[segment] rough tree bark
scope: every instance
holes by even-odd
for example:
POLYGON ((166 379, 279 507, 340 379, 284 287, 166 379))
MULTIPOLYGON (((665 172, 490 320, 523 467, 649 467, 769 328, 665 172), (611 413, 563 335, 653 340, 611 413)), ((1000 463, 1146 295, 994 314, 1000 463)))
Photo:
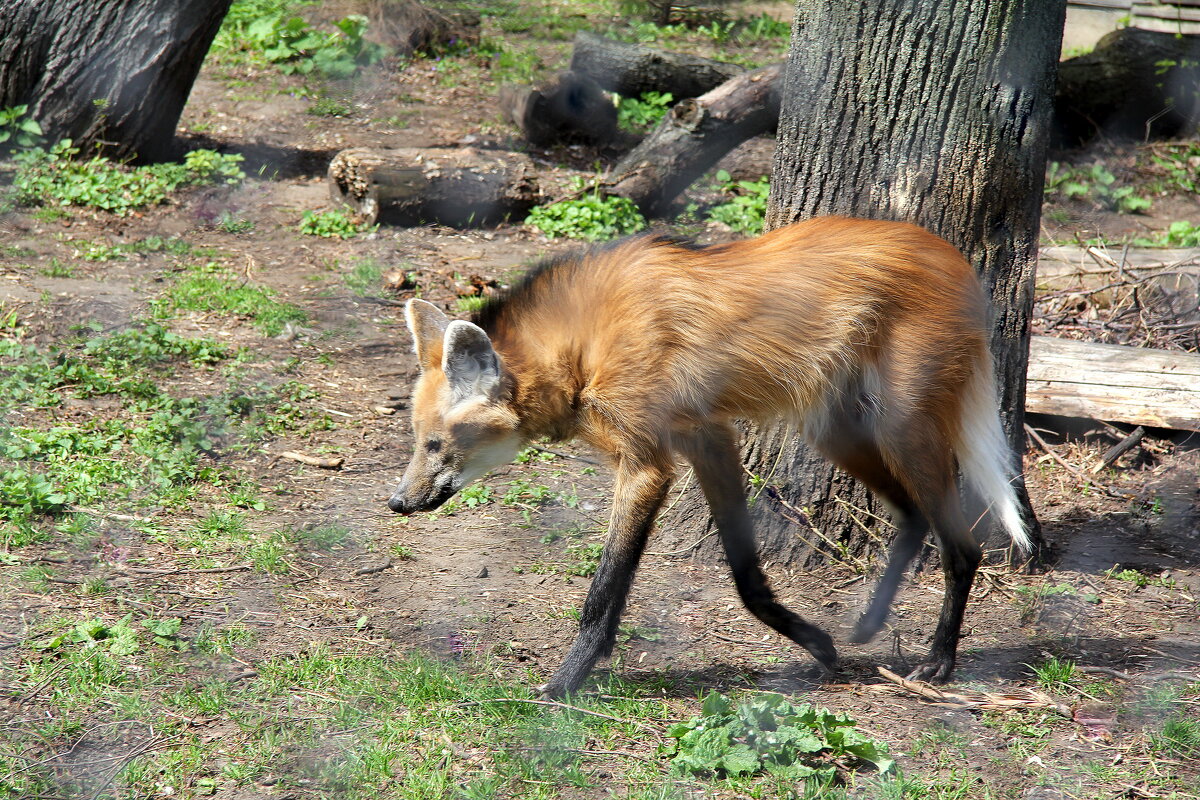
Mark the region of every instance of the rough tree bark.
POLYGON ((104 146, 107 154, 122 159, 159 160, 170 157, 176 126, 207 51, 232 0, 139 0, 6 0, 0 4, 0 107, 27 105, 50 141, 70 137, 88 153, 96 145, 104 146))
MULTIPOLYGON (((1022 413, 1040 207, 1056 62, 1064 18, 1063 0, 954 3, 878 0, 859 3, 821 0, 806 5, 802 37, 794 30, 785 83, 767 224, 772 229, 802 218, 834 214, 913 221, 957 244, 974 264, 994 302, 993 346, 1006 430, 1017 453, 1023 446, 1022 413)), ((803 447, 787 427, 759 430, 748 436, 747 467, 765 482, 754 509, 766 553, 796 564, 811 562, 824 548, 813 528, 851 553, 863 553, 871 542, 863 530, 880 510, 864 489, 803 447)))

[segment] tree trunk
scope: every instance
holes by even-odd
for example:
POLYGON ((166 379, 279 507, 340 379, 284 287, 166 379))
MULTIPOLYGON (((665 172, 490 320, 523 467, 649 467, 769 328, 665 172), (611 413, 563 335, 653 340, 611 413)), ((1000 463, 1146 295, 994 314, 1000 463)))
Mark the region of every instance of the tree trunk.
POLYGON ((1138 140, 1188 135, 1195 131, 1200 114, 1200 36, 1173 34, 1125 27, 1106 35, 1092 52, 1063 62, 1060 66, 1055 109, 1061 142, 1068 146, 1075 146, 1097 136, 1138 140))
POLYGON ((778 120, 783 64, 777 64, 742 74, 700 97, 677 103, 650 134, 615 166, 608 182, 607 193, 629 198, 648 216, 664 216, 677 196, 732 149, 751 137, 773 131, 778 120))
POLYGON ((522 154, 461 148, 404 148, 385 150, 355 148, 340 152, 331 161, 327 174, 331 200, 352 210, 369 225, 378 219, 405 224, 435 222, 460 227, 477 226, 497 222, 509 217, 521 218, 541 198, 532 161, 522 154))
POLYGON ((86 153, 99 144, 111 156, 120 159, 161 160, 171 155, 176 125, 207 51, 230 5, 230 0, 140 0, 6 0, 0 7, 0 108, 26 104, 50 141, 71 137, 86 153))
POLYGON ((696 97, 714 89, 728 80, 747 71, 745 67, 692 55, 663 51, 643 45, 621 42, 581 31, 576 35, 570 70, 592 77, 604 89, 633 98, 650 91, 671 93, 676 100, 696 97))
MULTIPOLYGON (((1023 450, 1022 414, 1040 208, 1056 60, 1063 26, 1064 2, 1001 0, 985 3, 902 3, 903 14, 888 0, 854 3, 819 0, 806 9, 803 38, 794 32, 785 81, 767 226, 774 229, 801 218, 832 214, 913 221, 958 245, 977 270, 994 303, 993 344, 1005 429, 1016 452, 1023 450)), ((755 510, 766 553, 797 564, 809 562, 822 550, 854 555, 869 548, 873 514, 886 515, 859 485, 802 446, 785 426, 753 432, 748 438, 746 455, 748 470, 763 481, 755 510)))

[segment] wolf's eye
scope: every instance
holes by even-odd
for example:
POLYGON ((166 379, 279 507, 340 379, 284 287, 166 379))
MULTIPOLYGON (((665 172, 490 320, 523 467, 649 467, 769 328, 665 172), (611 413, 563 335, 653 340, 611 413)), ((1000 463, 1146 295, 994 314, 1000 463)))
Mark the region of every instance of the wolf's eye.
POLYGON ((432 453, 436 453, 440 451, 442 447, 442 441, 438 439, 432 438, 426 441, 424 446, 427 452, 432 453))

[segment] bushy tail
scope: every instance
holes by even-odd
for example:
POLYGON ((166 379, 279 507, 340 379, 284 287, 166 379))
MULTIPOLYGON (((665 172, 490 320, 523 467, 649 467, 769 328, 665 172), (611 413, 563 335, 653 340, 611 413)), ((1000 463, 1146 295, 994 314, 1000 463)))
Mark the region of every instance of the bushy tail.
POLYGON ((979 495, 1022 553, 1027 555, 1032 549, 1032 542, 1024 525, 1013 481, 1015 477, 1014 458, 1002 428, 995 393, 995 382, 990 362, 985 358, 983 365, 968 383, 963 401, 961 426, 956 451, 960 467, 970 487, 979 495))

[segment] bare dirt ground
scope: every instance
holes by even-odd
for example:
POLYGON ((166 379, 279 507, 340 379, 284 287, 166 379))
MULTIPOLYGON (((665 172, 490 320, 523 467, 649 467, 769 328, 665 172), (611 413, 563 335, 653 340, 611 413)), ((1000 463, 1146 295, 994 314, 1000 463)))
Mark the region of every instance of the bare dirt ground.
MULTIPOLYGON (((417 370, 399 306, 406 292, 352 289, 346 278, 364 261, 412 273, 417 292, 453 312, 457 285, 470 275, 505 283, 531 262, 570 246, 513 223, 486 230, 386 227, 343 241, 303 236, 294 230, 303 212, 325 205, 324 164, 339 147, 483 144, 522 147, 496 116, 488 71, 466 56, 386 65, 358 83, 335 86, 351 103, 344 117, 311 116, 312 81, 271 71, 209 64, 179 125, 182 141, 246 154, 249 179, 240 188, 194 190, 172 203, 123 218, 80 210, 54 219, 21 208, 0 216, 0 303, 19 316, 23 342, 43 347, 69 340, 83 325, 113 332, 154 315, 150 304, 181 269, 180 259, 165 252, 133 253, 123 260, 87 261, 79 256, 83 243, 130 244, 152 237, 177 237, 307 313, 307 320, 269 338, 238 317, 182 311, 166 322, 173 331, 245 348, 252 356, 240 374, 186 369, 164 379, 171 392, 202 394, 240 383, 295 381, 313 389, 303 413, 329 424, 280 432, 249 448, 207 456, 262 490, 264 509, 242 509, 254 530, 333 528, 343 532, 336 542, 295 547, 287 573, 243 569, 218 557, 204 563, 145 533, 140 520, 170 532, 196 525, 220 502, 211 491, 200 491, 182 505, 96 513, 96 536, 83 548, 57 536, 11 551, 0 588, 0 646, 13 686, 22 664, 39 656, 26 641, 52 618, 118 617, 139 606, 182 619, 181 638, 194 637, 202 626, 247 628, 252 634, 226 657, 198 668, 233 682, 253 673, 262 662, 325 644, 331 652, 393 654, 421 650, 446 659, 484 658, 509 678, 529 683, 549 676, 570 644, 609 506, 610 474, 592 453, 556 443, 485 479, 491 496, 448 513, 399 518, 384 505, 413 444, 405 406, 417 370), (345 459, 339 470, 324 470, 280 457, 286 450, 345 459), (253 223, 247 232, 229 233, 213 221, 218 210, 253 223), (99 578, 108 592, 90 595, 83 588, 99 578), (45 580, 30 583, 30 566, 43 567, 45 580)), ((768 572, 783 601, 834 634, 847 665, 845 678, 831 684, 797 648, 760 626, 742 608, 722 566, 694 559, 695 532, 677 530, 667 510, 638 575, 610 671, 671 703, 678 718, 697 714, 697 695, 748 687, 786 692, 851 715, 899 754, 906 773, 924 780, 921 797, 1200 797, 1193 739, 1176 749, 1155 744, 1169 715, 1200 724, 1200 492, 1196 438, 1160 429, 1102 478, 1126 498, 1105 495, 1032 447, 1024 456, 1033 502, 1053 552, 1047 566, 1030 572, 992 565, 981 574, 969 605, 958 674, 948 690, 1030 700, 1015 711, 933 704, 878 678, 879 665, 903 674, 927 649, 943 586, 936 567, 915 573, 904 587, 886 632, 865 647, 847 645, 848 625, 866 599, 878 558, 864 565, 838 560, 812 572, 769 563, 768 572), (1075 678, 1031 700, 1021 692, 1040 687, 1033 668, 1053 657, 1076 662, 1075 678)), ((1195 195, 1171 197, 1138 218, 1097 211, 1083 202, 1064 203, 1046 233, 1064 239, 1080 228, 1115 237, 1200 215, 1195 195)), ((1112 440, 1096 422, 1037 418, 1057 453, 1086 472, 1112 440)), ((195 784, 158 795, 316 796, 281 765, 270 782, 195 784)), ((71 425, 113 411, 102 396, 13 412, 8 425, 71 425)), ((531 153, 561 183, 603 156, 577 151, 531 153)), ((52 715, 50 698, 26 687, 7 699, 10 724, 31 709, 52 715)), ((539 44, 538 56, 552 67, 566 60, 567 41, 539 44)), ((710 784, 698 796, 744 796, 741 791, 710 784)), ((731 235, 715 223, 698 231, 703 240, 731 235)), ((37 752, 43 759, 73 740, 65 736, 37 752)), ((120 790, 121 781, 87 785, 98 794, 120 790)), ((603 778, 582 796, 608 796, 603 778)), ((590 762, 594 774, 610 769, 601 755, 590 762)))

